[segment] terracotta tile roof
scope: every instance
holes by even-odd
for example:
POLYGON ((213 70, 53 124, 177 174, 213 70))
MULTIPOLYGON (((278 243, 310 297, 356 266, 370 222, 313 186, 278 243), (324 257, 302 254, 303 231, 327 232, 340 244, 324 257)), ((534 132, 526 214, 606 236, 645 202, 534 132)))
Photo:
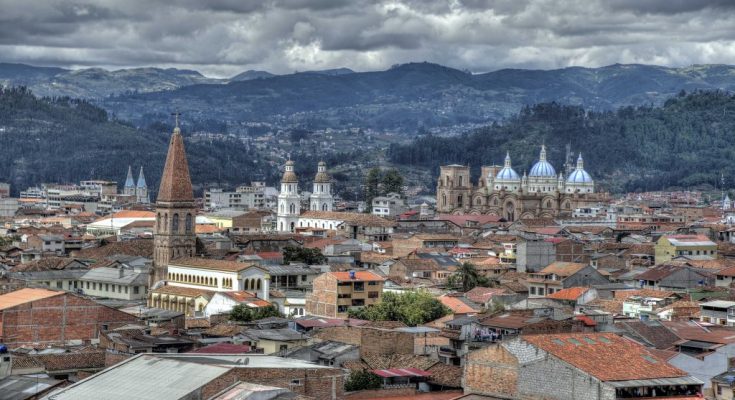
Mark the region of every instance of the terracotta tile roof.
POLYGON ((672 366, 657 357, 643 346, 614 334, 608 333, 568 333, 564 334, 552 334, 523 336, 522 339, 585 372, 603 381, 641 380, 688 376, 686 372, 672 366))
POLYGON ((208 336, 223 337, 231 337, 236 335, 240 333, 244 330, 244 327, 238 325, 224 324, 220 324, 209 328, 202 333, 208 336))
POLYGON ((554 262, 541 270, 537 274, 554 274, 561 277, 567 277, 572 275, 588 265, 583 263, 559 262, 554 262))
MULTIPOLYGON (((128 210, 121 210, 123 211, 116 212, 113 216, 113 218, 155 218, 155 213, 150 211, 128 210)), ((110 217, 105 217, 108 218, 110 217)))
POLYGON ((676 292, 651 289, 636 289, 634 290, 618 290, 614 292, 614 298, 617 299, 624 300, 632 296, 650 297, 663 299, 674 296, 678 296, 676 292))
POLYGON ((441 296, 437 299, 439 299, 443 305, 447 307, 455 314, 460 314, 477 313, 482 310, 479 308, 475 308, 464 301, 460 297, 445 296, 441 296))
POLYGON ((26 264, 19 264, 12 269, 12 272, 27 272, 40 271, 59 270, 63 270, 70 264, 76 261, 76 259, 63 257, 48 257, 30 262, 26 264))
POLYGON ((189 317, 185 319, 185 329, 203 328, 207 328, 211 327, 209 319, 205 318, 204 318, 189 317))
POLYGON ((25 288, 1 295, 0 296, 0 310, 11 308, 23 304, 39 300, 64 294, 66 292, 60 291, 55 291, 37 288, 25 288))
POLYGON ((170 285, 166 285, 158 288, 151 291, 151 293, 166 294, 182 296, 189 297, 197 297, 202 296, 210 299, 216 292, 208 290, 192 288, 175 286, 170 285))
POLYGON ((385 279, 373 272, 369 271, 354 271, 355 275, 355 279, 351 279, 348 271, 340 271, 336 272, 327 272, 335 277, 339 281, 349 281, 353 280, 364 281, 384 281, 385 279))
POLYGON ((460 215, 444 214, 440 214, 433 219, 438 220, 442 220, 449 221, 461 227, 465 227, 468 222, 476 223, 479 225, 478 228, 485 224, 492 223, 497 223, 502 219, 498 216, 494 215, 460 215))
POLYGON ((480 287, 478 286, 465 293, 464 296, 470 300, 476 303, 483 304, 487 303, 493 296, 501 294, 506 294, 507 290, 503 288, 494 288, 480 287))
POLYGON ((521 329, 532 323, 535 318, 526 315, 505 313, 505 314, 488 317, 480 320, 480 324, 485 326, 512 329, 521 329))
POLYGON ((75 352, 33 356, 38 358, 40 362, 44 365, 44 369, 49 372, 58 371, 64 371, 80 369, 103 369, 105 366, 105 351, 84 351, 82 352, 75 352))
POLYGON ((359 258, 360 262, 374 264, 380 264, 393 258, 391 255, 383 254, 378 253, 370 251, 371 252, 361 252, 359 258))
POLYGON ((254 293, 243 291, 226 291, 224 292, 218 292, 221 294, 230 298, 235 301, 239 303, 243 303, 252 308, 265 307, 271 306, 271 303, 263 299, 257 297, 254 293))
POLYGON ((655 266, 642 273, 637 275, 635 279, 643 280, 658 281, 682 269, 684 267, 677 265, 671 265, 665 264, 661 265, 655 266))
POLYGON ((695 321, 687 321, 683 322, 675 321, 661 321, 661 323, 682 339, 701 341, 711 343, 726 344, 735 343, 735 331, 731 328, 713 328, 711 327, 705 328, 701 326, 695 321))
POLYGON ((177 126, 171 137, 163 173, 161 177, 157 200, 159 202, 192 201, 194 200, 192 187, 184 145, 183 138, 177 126))
POLYGON ((726 268, 717 272, 716 275, 728 276, 732 277, 735 276, 735 266, 733 267, 726 268))
POLYGON ((680 339, 677 335, 660 323, 654 322, 631 321, 620 322, 621 327, 626 330, 641 338, 657 349, 667 349, 673 346, 675 342, 679 341, 680 339))
POLYGON ((378 227, 391 227, 395 226, 395 222, 370 214, 346 212, 322 211, 307 211, 301 214, 301 218, 323 219, 328 220, 343 221, 351 225, 378 227))
POLYGON ((616 315, 622 314, 623 300, 619 299, 600 299, 598 298, 587 303, 586 305, 589 307, 596 308, 609 313, 616 315))
POLYGON ((359 360, 352 360, 344 362, 343 367, 352 370, 369 370, 399 368, 414 368, 430 372, 431 376, 429 382, 449 387, 461 387, 462 368, 457 366, 450 366, 425 356, 417 355, 400 354, 384 355, 370 354, 364 356, 359 360))
POLYGON ((232 272, 238 272, 250 268, 260 268, 253 264, 234 261, 219 260, 195 257, 184 257, 172 260, 169 264, 175 266, 189 267, 203 269, 232 272))
POLYGON ((106 258, 117 255, 122 255, 139 256, 149 258, 153 258, 153 239, 136 239, 126 241, 112 242, 99 247, 85 249, 75 252, 75 254, 78 258, 93 259, 97 260, 106 258))
POLYGON ((590 288, 582 287, 573 287, 569 288, 563 289, 552 294, 547 296, 547 298, 555 299, 560 300, 567 300, 574 301, 587 292, 590 288))
POLYGON ((196 224, 195 227, 195 232, 196 234, 200 234, 213 233, 222 232, 224 229, 218 227, 214 225, 208 224, 196 224))

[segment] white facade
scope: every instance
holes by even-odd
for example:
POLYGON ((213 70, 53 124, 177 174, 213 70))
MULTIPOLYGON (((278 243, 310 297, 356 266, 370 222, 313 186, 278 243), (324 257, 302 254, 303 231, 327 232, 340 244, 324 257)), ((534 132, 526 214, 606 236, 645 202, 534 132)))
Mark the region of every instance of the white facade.
POLYGON ((404 200, 396 193, 389 193, 385 196, 375 197, 372 202, 372 214, 382 217, 394 217, 406 211, 406 205, 404 200))
POLYGON ((297 225, 300 213, 300 199, 297 176, 294 172, 294 162, 289 160, 286 164, 283 178, 281 184, 281 190, 278 196, 277 229, 280 232, 294 232, 297 225))
POLYGON ((223 271, 212 269, 199 268, 192 266, 177 265, 173 262, 168 265, 168 277, 167 281, 168 285, 172 286, 192 288, 213 291, 243 291, 257 292, 257 296, 267 301, 269 297, 270 281, 270 276, 262 269, 255 267, 249 267, 239 271, 223 271))
POLYGON ((313 185, 313 190, 310 199, 310 210, 315 211, 332 211, 334 201, 331 192, 331 180, 326 170, 326 163, 320 162, 318 165, 318 170, 313 185))

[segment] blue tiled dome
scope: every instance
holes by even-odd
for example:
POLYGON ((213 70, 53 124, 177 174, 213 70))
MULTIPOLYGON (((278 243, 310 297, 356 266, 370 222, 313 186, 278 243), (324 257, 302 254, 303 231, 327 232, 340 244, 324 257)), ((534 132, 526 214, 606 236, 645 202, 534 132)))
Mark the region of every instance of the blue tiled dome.
POLYGON ((496 180, 513 181, 520 181, 520 177, 517 173, 511 166, 511 161, 509 153, 507 153, 504 162, 504 166, 498 173, 495 178, 496 180))
POLYGON ((548 162, 544 160, 540 160, 534 165, 530 171, 529 176, 534 177, 556 177, 556 172, 553 166, 548 162))
POLYGON ((591 177, 584 169, 584 164, 583 159, 580 152, 577 162, 577 166, 575 170, 571 173, 567 179, 567 183, 572 184, 577 184, 594 183, 591 177))
POLYGON ((534 165, 530 171, 529 176, 532 177, 556 177, 556 172, 553 166, 547 161, 546 156, 546 150, 545 145, 542 145, 538 162, 534 165))
POLYGON ((496 176, 496 180, 520 180, 520 177, 515 170, 510 167, 504 167, 504 168, 500 170, 498 174, 496 176))
POLYGON ((592 183, 593 181, 591 177, 585 170, 581 169, 577 169, 571 173, 567 179, 567 183, 579 184, 582 183, 592 183))

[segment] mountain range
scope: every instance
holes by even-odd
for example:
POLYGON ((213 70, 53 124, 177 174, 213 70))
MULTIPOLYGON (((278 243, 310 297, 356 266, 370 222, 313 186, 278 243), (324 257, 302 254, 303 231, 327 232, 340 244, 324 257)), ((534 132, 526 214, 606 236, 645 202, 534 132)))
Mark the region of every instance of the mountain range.
POLYGON ((591 110, 611 110, 630 105, 659 105, 680 91, 709 90, 733 90, 735 86, 735 67, 727 65, 698 65, 680 68, 633 64, 618 64, 597 68, 574 67, 551 70, 506 69, 480 74, 474 74, 431 63, 410 63, 395 66, 385 71, 355 72, 345 68, 278 75, 265 71, 249 70, 228 79, 209 78, 190 70, 143 68, 109 71, 97 68, 76 70, 28 66, 20 64, 0 64, 0 84, 26 86, 39 96, 64 96, 91 99, 118 117, 142 126, 166 118, 173 108, 177 108, 190 118, 225 121, 229 124, 254 121, 316 129, 354 127, 401 131, 412 133, 425 128, 458 126, 464 124, 481 124, 504 119, 515 114, 525 105, 554 101, 564 104, 578 105, 591 110))

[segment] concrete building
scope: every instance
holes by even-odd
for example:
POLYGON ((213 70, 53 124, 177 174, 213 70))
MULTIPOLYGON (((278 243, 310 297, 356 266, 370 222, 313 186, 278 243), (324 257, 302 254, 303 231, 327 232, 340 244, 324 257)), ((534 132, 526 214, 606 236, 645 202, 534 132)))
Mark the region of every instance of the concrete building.
POLYGON ((536 272, 556 261, 556 248, 552 242, 541 239, 527 239, 523 240, 519 240, 516 246, 516 267, 518 272, 536 272))
POLYGON ((704 235, 670 235, 663 236, 656 242, 655 249, 655 264, 659 265, 670 261, 674 258, 683 256, 691 259, 700 260, 711 260, 717 258, 717 245, 704 235))
POLYGON ((529 298, 542 297, 549 295, 564 289, 572 287, 608 284, 609 280, 602 275, 590 265, 581 263, 554 262, 538 272, 531 273, 528 280, 529 294, 529 298))
POLYGON ((379 196, 374 198, 372 202, 372 214, 378 216, 386 218, 393 218, 405 212, 407 209, 405 200, 401 198, 400 194, 396 193, 389 193, 384 196, 379 196))
POLYGON ((306 298, 306 311, 308 315, 313 315, 332 318, 347 318, 349 308, 366 306, 379 302, 382 297, 384 278, 370 271, 351 271, 347 272, 327 272, 314 279, 312 293, 306 298))
POLYGON ((149 266, 138 267, 119 262, 115 262, 108 266, 91 269, 79 278, 79 288, 85 295, 104 298, 124 300, 142 300, 147 298, 148 294, 148 286, 151 271, 149 266))

